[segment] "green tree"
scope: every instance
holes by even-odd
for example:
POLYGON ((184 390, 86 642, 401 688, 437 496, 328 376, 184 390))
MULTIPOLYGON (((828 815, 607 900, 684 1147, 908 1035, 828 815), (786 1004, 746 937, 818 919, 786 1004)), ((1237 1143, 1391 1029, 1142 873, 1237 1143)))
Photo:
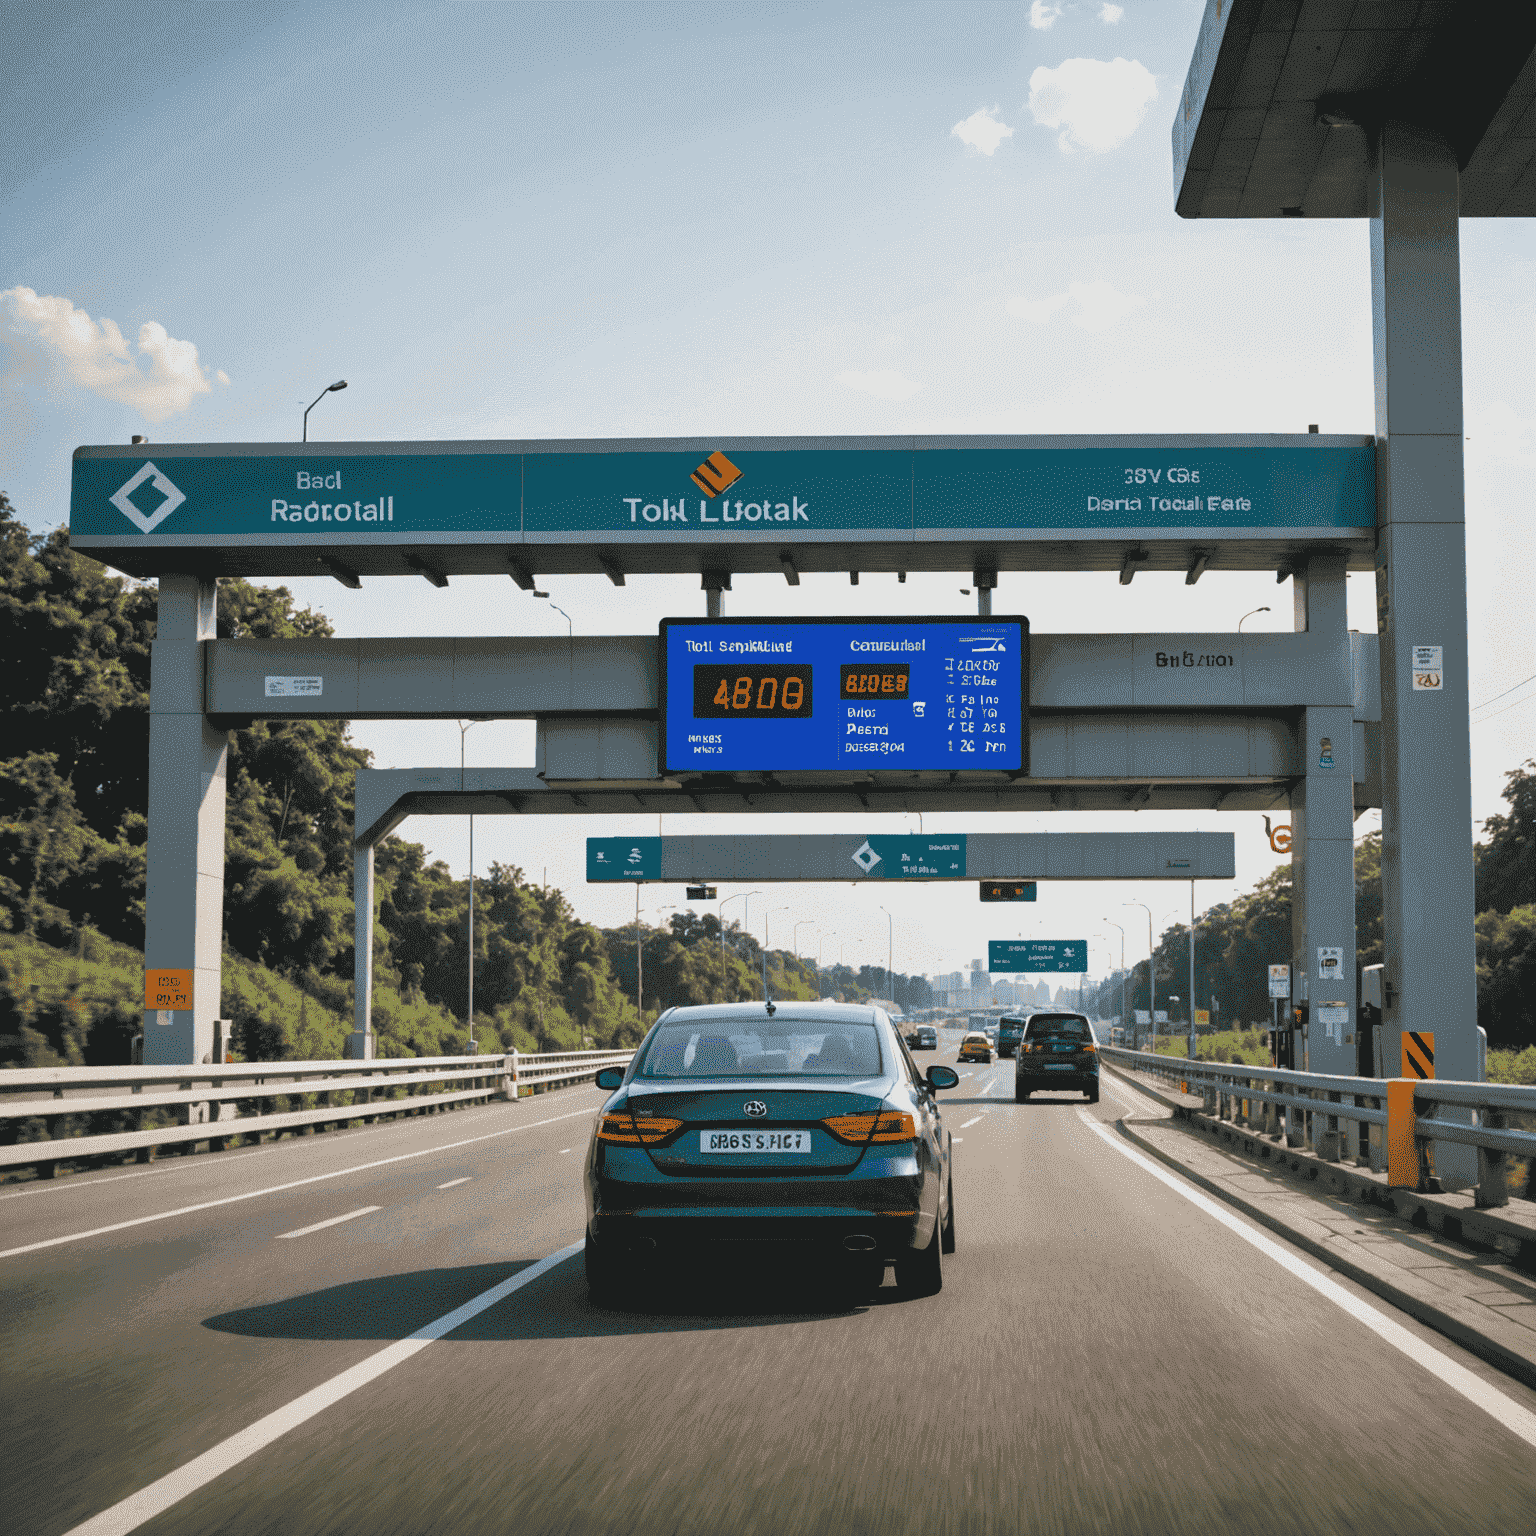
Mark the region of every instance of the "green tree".
POLYGON ((1508 814, 1487 818, 1483 828, 1488 840, 1477 848, 1476 894, 1475 905, 1477 912, 1510 912, 1515 908, 1536 903, 1536 758, 1507 774, 1503 797, 1511 808, 1508 814))

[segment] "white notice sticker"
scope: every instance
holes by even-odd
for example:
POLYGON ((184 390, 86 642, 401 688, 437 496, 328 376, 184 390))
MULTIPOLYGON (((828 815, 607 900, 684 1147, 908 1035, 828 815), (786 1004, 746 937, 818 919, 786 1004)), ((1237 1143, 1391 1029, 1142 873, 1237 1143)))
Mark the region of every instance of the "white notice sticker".
POLYGON ((323 692, 323 677, 315 676, 265 676, 265 696, 270 698, 299 696, 320 697, 323 692))
POLYGON ((1443 646, 1412 646, 1412 688, 1416 691, 1439 691, 1443 689, 1443 646))
POLYGON ((1317 948, 1318 968, 1318 979, 1323 980, 1335 980, 1343 974, 1342 964, 1343 952, 1341 947, 1321 947, 1317 948))

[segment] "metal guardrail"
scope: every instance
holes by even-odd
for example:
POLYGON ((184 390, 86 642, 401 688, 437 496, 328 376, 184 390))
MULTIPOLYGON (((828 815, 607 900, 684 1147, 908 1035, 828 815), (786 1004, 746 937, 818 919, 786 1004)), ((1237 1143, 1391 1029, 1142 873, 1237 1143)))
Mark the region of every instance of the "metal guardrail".
POLYGON ((1431 1186, 1430 1146, 1435 1140, 1470 1145, 1478 1149, 1477 1207, 1491 1209, 1509 1203, 1505 1160, 1511 1154, 1531 1159, 1532 1181, 1536 1183, 1536 1134, 1506 1126, 1509 1112, 1536 1115, 1536 1087, 1443 1080, 1381 1079, 1314 1074, 1279 1068, 1191 1060, 1101 1045, 1102 1059, 1182 1085, 1204 1097, 1204 1109, 1297 1147, 1308 1145, 1327 1162, 1352 1156, 1375 1172, 1387 1172, 1389 1186, 1426 1192, 1431 1186), (1444 1119, 1442 1106, 1467 1112, 1467 1119, 1444 1119))
POLYGON ((494 1098, 510 1099, 591 1078, 604 1067, 628 1065, 632 1050, 336 1061, 278 1062, 168 1067, 65 1067, 0 1071, 0 1170, 35 1166, 43 1179, 53 1177, 59 1162, 113 1160, 128 1152, 147 1163, 158 1148, 178 1145, 191 1152, 200 1141, 219 1152, 241 1136, 254 1143, 274 1132, 332 1128, 360 1119, 370 1123, 388 1115, 433 1113, 494 1098), (318 1095, 317 1106, 268 1112, 261 1101, 318 1095), (90 1125, 91 1117, 133 1117, 135 1129, 97 1130, 90 1125), (143 1128, 146 1110, 176 1110, 178 1123, 143 1128), (29 1135, 41 1119, 45 1135, 29 1135))

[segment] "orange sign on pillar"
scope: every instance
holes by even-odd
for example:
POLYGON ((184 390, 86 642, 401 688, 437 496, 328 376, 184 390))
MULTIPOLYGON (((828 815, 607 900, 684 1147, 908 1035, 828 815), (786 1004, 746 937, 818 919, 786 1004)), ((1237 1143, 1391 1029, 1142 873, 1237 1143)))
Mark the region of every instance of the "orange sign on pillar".
POLYGON ((148 1010, 190 1010, 193 1006, 193 972, 192 968, 178 969, 145 969, 144 1007, 148 1010))

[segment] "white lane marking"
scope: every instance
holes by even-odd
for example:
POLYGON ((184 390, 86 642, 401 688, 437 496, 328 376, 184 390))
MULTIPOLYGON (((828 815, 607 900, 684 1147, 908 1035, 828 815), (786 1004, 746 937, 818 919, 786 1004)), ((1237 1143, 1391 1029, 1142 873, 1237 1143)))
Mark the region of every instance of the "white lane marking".
POLYGON ((245 1193, 203 1202, 0 1251, 0 1259, 11 1257, 186 1214, 236 1203, 395 1163, 462 1147, 527 1129, 537 1128, 572 1118, 592 1115, 592 1110, 581 1110, 539 1121, 516 1126, 459 1141, 397 1155, 245 1193))
POLYGON ((443 1190, 452 1188, 472 1180, 472 1176, 466 1176, 451 1180, 436 1186, 437 1190, 443 1190))
POLYGON ((389 1346, 211 1448, 202 1455, 72 1529, 65 1536, 124 1536, 353 1392, 377 1378, 582 1250, 582 1242, 573 1243, 537 1262, 396 1343, 389 1346))
POLYGON ((951 1136, 951 1142, 957 1144, 963 1141, 963 1137, 957 1136, 951 1136))
POLYGON ((571 1151, 571 1148, 567 1148, 561 1149, 558 1155, 565 1155, 571 1151))
POLYGON ((990 1078, 981 1088, 981 1093, 983 1096, 989 1094, 996 1085, 996 1078, 990 1078))
POLYGON ((1125 1144, 1080 1108, 1077 1116, 1102 1140, 1297 1277, 1495 1420, 1536 1449, 1536 1415, 1378 1310, 1228 1211, 1215 1200, 1187 1184, 1149 1158, 1125 1144))
POLYGON ((966 1071, 959 1074, 961 1078, 968 1078, 974 1076, 974 1071, 966 1071))
POLYGON ((312 1224, 303 1228, 277 1234, 275 1240, 298 1238, 326 1228, 331 1227, 380 1210, 382 1207, 374 1205, 355 1210, 349 1213, 312 1224))
POLYGON ((960 1129, 966 1129, 978 1123, 984 1117, 979 1114, 961 1125, 960 1129))

